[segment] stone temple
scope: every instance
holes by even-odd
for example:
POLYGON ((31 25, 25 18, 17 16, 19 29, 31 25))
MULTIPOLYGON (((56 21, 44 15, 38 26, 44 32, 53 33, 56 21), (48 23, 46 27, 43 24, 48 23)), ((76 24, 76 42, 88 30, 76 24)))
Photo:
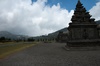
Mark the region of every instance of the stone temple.
POLYGON ((87 12, 83 5, 80 1, 81 0, 78 0, 78 2, 75 9, 74 14, 72 17, 71 21, 73 22, 69 23, 68 32, 69 30, 68 37, 69 37, 67 41, 67 45, 65 46, 96 46, 100 44, 99 33, 99 31, 97 27, 98 27, 98 23, 97 25, 94 18, 91 18, 91 14, 90 16, 89 12, 87 12))

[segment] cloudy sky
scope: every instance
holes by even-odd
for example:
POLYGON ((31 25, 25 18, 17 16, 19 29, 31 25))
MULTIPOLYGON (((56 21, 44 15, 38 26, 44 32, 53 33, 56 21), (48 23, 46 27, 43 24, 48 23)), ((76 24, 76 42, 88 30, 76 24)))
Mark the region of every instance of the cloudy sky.
MULTIPOLYGON (((58 30, 68 26, 68 24, 70 21, 72 14, 73 16, 74 11, 77 1, 78 0, 0 0, 0 31, 8 31, 15 34, 25 35, 34 36, 44 35, 58 30)), ((97 20, 100 20, 100 0, 81 0, 81 1, 83 4, 93 17, 94 18, 97 20)))

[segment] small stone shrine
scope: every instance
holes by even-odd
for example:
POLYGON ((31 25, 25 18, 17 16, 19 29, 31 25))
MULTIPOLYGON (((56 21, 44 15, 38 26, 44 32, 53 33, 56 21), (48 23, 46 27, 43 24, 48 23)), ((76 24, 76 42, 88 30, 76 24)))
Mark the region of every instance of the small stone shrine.
POLYGON ((74 47, 79 46, 98 46, 100 43, 99 35, 99 31, 97 27, 98 25, 97 23, 96 25, 95 19, 91 18, 91 14, 90 16, 89 12, 87 12, 83 5, 80 1, 81 0, 78 0, 78 2, 75 9, 74 14, 72 17, 71 21, 73 22, 69 23, 69 28, 68 26, 69 33, 69 37, 67 41, 67 45, 65 46, 71 47, 69 46, 73 47, 76 46, 74 47))

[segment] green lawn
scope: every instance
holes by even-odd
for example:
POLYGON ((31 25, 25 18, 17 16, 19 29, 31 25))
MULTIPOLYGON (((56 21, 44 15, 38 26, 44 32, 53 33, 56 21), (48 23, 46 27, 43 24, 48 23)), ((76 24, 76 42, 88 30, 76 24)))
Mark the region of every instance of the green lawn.
POLYGON ((1 45, 0 46, 0 59, 4 58, 9 55, 13 53, 21 50, 32 46, 36 44, 37 43, 31 43, 33 42, 29 43, 25 43, 22 42, 18 43, 7 43, 9 44, 5 43, 1 45), (3 45, 3 46, 2 47, 2 45, 3 45))

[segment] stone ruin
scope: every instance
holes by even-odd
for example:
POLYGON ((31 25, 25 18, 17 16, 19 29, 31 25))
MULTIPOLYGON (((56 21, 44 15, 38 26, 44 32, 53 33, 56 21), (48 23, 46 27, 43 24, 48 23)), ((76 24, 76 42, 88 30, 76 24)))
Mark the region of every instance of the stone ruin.
POLYGON ((72 17, 71 21, 73 22, 69 23, 68 31, 69 31, 68 37, 69 37, 67 41, 67 42, 66 46, 71 47, 73 47, 76 46, 74 47, 79 46, 100 46, 100 35, 99 31, 100 33, 100 28, 98 28, 98 24, 96 24, 95 19, 90 17, 92 16, 88 13, 90 12, 87 12, 83 5, 80 1, 81 0, 78 0, 78 2, 75 9, 74 14, 72 17))

